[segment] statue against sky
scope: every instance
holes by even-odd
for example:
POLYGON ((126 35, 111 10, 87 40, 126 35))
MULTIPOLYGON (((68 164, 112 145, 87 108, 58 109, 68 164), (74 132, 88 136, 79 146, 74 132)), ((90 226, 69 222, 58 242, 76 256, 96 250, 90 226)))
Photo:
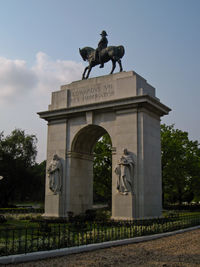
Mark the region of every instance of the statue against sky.
POLYGON ((107 34, 105 30, 103 30, 100 35, 102 36, 98 44, 98 47, 95 49, 92 48, 87 46, 81 49, 79 47, 79 52, 81 56, 84 61, 88 61, 89 64, 85 69, 82 76, 82 79, 86 79, 88 78, 92 68, 95 66, 100 64, 100 68, 103 68, 105 63, 111 60, 112 62, 112 69, 110 73, 111 75, 115 69, 116 65, 116 61, 118 63, 120 68, 120 72, 124 71, 123 70, 121 62, 121 58, 124 56, 125 50, 123 46, 122 45, 118 46, 106 46, 108 45, 107 34))
POLYGON ((62 164, 61 160, 56 153, 55 155, 54 153, 53 159, 50 163, 50 164, 47 171, 48 172, 49 180, 49 187, 52 192, 54 192, 54 194, 57 194, 61 192, 62 180, 62 164))
POLYGON ((116 166, 115 173, 116 173, 118 177, 117 184, 117 190, 121 193, 125 195, 129 193, 127 192, 131 192, 133 191, 133 187, 134 169, 135 164, 132 155, 125 147, 123 156, 121 157, 117 167, 116 166))
POLYGON ((99 57, 100 67, 101 68, 105 67, 104 66, 104 63, 102 59, 101 54, 100 52, 105 48, 107 48, 108 41, 106 37, 107 35, 106 31, 103 30, 101 34, 100 34, 102 37, 98 44, 98 46, 95 52, 95 60, 97 59, 97 55, 99 57))

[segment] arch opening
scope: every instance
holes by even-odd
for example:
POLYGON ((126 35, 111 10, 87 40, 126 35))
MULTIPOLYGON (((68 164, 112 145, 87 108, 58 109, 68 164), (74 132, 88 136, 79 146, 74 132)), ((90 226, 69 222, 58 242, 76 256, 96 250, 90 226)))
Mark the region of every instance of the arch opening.
POLYGON ((70 211, 72 211, 76 214, 82 213, 89 209, 92 209, 94 204, 97 208, 97 204, 106 204, 111 208, 112 182, 112 153, 111 155, 112 145, 110 136, 106 130, 100 126, 96 125, 88 125, 80 130, 75 136, 72 143, 71 148, 71 160, 70 175, 71 179, 70 184, 70 194, 72 198, 70 211))
POLYGON ((76 135, 73 140, 71 148, 71 151, 74 152, 88 154, 92 154, 96 143, 99 139, 102 136, 108 132, 103 128, 97 125, 88 125, 80 130, 76 135))

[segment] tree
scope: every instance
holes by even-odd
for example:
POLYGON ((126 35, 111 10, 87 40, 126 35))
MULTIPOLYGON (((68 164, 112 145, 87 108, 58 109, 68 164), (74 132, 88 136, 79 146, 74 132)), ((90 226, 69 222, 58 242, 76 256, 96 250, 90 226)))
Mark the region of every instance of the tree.
POLYGON ((35 135, 29 135, 25 134, 25 131, 19 129, 15 129, 11 134, 5 137, 2 131, 0 134, 0 156, 1 160, 0 165, 0 173, 4 178, 0 184, 0 202, 1 206, 7 206, 9 201, 17 200, 24 201, 30 193, 31 187, 33 175, 33 170, 37 153, 36 147, 37 139, 35 135))
POLYGON ((111 202, 112 180, 112 155, 111 150, 112 146, 110 136, 106 133, 96 144, 94 151, 94 202, 105 202, 109 204, 110 206, 111 202))
POLYGON ((31 184, 30 185, 29 196, 28 196, 30 200, 35 201, 44 201, 45 191, 45 183, 46 165, 46 160, 45 160, 40 163, 35 163, 34 166, 31 167, 31 173, 30 180, 31 184), (34 191, 34 195, 33 193, 34 191))
POLYGON ((164 202, 167 203, 168 202, 173 203, 178 202, 180 205, 183 201, 190 202, 196 198, 200 197, 200 150, 198 142, 189 140, 188 133, 174 128, 174 125, 167 126, 164 123, 161 127, 161 138, 162 168, 163 190, 164 202))

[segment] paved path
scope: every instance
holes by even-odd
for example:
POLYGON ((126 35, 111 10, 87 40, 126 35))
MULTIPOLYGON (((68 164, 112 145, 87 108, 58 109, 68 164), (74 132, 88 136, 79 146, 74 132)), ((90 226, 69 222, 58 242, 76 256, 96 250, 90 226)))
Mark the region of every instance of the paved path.
MULTIPOLYGON (((109 248, 90 252, 86 252, 79 254, 70 255, 62 257, 49 259, 26 263, 16 264, 17 267, 40 267, 44 266, 51 267, 100 267, 120 266, 127 267, 125 266, 150 267, 156 266, 169 267, 200 267, 200 229, 159 239, 140 243, 109 248)), ((8 266, 13 267, 13 265, 5 265, 8 266)))

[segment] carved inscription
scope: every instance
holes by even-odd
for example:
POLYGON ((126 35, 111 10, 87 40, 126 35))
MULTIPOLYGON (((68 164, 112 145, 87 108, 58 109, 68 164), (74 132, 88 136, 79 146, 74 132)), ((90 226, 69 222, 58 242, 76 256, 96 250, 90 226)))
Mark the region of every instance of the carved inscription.
POLYGON ((87 88, 82 88, 70 90, 70 104, 73 105, 90 102, 93 101, 95 102, 110 97, 114 95, 114 90, 112 84, 106 84, 104 85, 97 85, 93 87, 87 88))

